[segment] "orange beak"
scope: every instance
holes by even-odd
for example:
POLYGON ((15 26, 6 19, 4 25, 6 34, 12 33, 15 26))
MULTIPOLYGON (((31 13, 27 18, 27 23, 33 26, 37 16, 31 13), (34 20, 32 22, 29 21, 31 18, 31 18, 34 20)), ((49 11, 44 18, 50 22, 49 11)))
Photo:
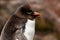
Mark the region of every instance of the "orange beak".
POLYGON ((35 17, 36 16, 40 16, 40 13, 38 12, 34 12, 35 17))

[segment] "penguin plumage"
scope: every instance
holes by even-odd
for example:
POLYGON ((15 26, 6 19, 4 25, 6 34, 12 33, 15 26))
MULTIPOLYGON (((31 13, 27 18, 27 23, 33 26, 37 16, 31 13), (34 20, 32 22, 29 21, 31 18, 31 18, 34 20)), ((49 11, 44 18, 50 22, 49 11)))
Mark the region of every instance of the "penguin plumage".
POLYGON ((15 35, 16 35, 16 31, 19 30, 21 30, 20 35, 21 33, 21 38, 18 40, 26 40, 28 39, 24 36, 23 32, 25 28, 25 25, 27 21, 27 19, 33 20, 36 16, 35 14, 34 16, 34 11, 33 13, 32 8, 31 10, 29 5, 22 5, 24 6, 20 6, 14 14, 9 18, 4 27, 1 33, 1 39, 0 40, 16 40, 15 35))

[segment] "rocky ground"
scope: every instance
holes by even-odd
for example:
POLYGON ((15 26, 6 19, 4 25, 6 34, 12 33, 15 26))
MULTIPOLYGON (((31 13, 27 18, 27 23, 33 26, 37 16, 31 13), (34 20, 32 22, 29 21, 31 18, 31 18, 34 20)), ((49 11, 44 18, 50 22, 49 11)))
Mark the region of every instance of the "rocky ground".
POLYGON ((49 33, 47 34, 37 33, 35 36, 34 40, 57 40, 56 36, 53 34, 49 33))

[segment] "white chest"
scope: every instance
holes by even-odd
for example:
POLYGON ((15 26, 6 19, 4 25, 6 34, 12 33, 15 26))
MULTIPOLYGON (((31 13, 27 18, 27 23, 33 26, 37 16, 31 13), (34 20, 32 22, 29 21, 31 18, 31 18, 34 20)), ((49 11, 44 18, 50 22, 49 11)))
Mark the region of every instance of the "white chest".
POLYGON ((24 34, 28 40, 33 40, 35 32, 35 20, 29 20, 29 18, 25 26, 25 30, 24 34))

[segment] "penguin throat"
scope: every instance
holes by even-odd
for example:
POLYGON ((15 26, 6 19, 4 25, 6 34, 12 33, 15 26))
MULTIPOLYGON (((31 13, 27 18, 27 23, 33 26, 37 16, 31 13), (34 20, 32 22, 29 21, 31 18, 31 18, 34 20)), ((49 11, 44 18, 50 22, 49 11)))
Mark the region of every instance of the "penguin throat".
POLYGON ((24 34, 27 39, 28 40, 33 40, 35 32, 35 19, 33 20, 28 19, 26 25, 25 26, 25 30, 24 34))

